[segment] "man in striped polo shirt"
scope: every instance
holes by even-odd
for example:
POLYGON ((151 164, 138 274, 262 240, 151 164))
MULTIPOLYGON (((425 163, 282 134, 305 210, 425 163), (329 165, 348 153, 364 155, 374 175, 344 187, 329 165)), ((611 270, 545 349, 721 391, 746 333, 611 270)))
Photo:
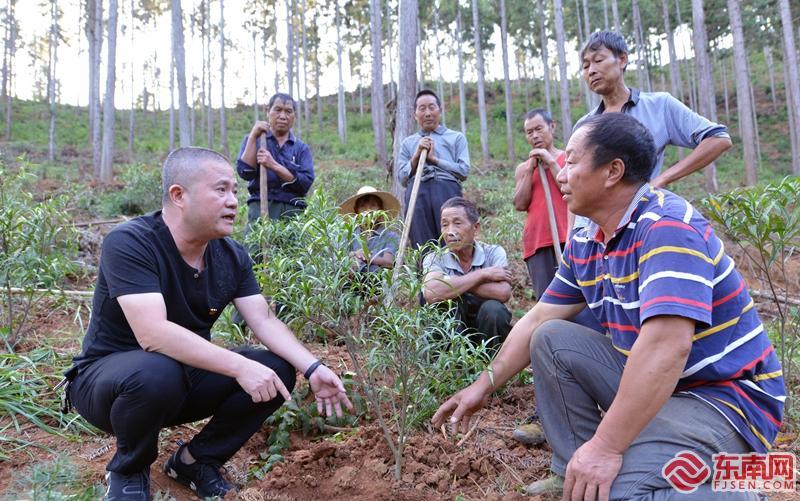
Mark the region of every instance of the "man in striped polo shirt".
POLYGON ((713 453, 766 452, 780 429, 785 393, 781 367, 742 279, 708 222, 684 199, 647 183, 656 153, 652 136, 642 124, 628 114, 610 113, 589 117, 569 141, 566 166, 559 174, 562 192, 570 210, 595 222, 576 233, 568 243, 557 274, 541 301, 515 325, 490 368, 479 379, 443 404, 432 419, 437 425, 450 415, 450 421, 465 430, 473 413, 480 409, 490 394, 531 362, 539 412, 553 455, 551 466, 555 476, 531 485, 528 492, 563 487, 565 499, 718 499, 759 499, 754 492, 716 493, 707 482, 689 496, 674 491, 660 471, 680 451, 691 450, 711 466, 713 453), (564 320, 587 305, 607 331, 606 336, 564 320))

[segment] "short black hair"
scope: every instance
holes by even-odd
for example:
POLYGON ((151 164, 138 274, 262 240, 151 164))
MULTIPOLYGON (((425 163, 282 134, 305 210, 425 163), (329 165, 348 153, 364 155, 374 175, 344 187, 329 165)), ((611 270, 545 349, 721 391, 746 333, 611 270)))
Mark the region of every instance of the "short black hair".
POLYGON ((629 49, 623 37, 617 32, 609 30, 600 30, 592 33, 584 45, 580 52, 580 60, 582 64, 584 56, 587 51, 595 51, 604 47, 611 51, 615 57, 619 58, 623 54, 629 54, 629 49))
POLYGON ((435 100, 440 110, 441 108, 441 103, 440 99, 436 93, 432 90, 428 89, 423 89, 418 92, 415 97, 414 103, 414 107, 416 108, 418 99, 423 96, 428 95, 432 96, 435 100))
POLYGON ((169 190, 170 186, 177 184, 185 187, 189 185, 193 177, 196 175, 201 164, 205 162, 222 163, 230 166, 230 163, 226 157, 217 152, 206 148, 196 147, 182 147, 176 149, 169 153, 163 165, 162 172, 162 203, 165 204, 170 200, 169 190))
POLYGON ((270 110, 276 101, 280 100, 286 103, 290 103, 292 107, 293 111, 297 112, 296 105, 295 101, 292 96, 286 93, 282 93, 278 92, 271 96, 267 104, 267 110, 270 110))
POLYGON ((615 159, 620 159, 626 168, 622 180, 631 183, 643 183, 648 182, 652 174, 656 158, 656 151, 653 137, 649 130, 635 118, 625 113, 610 112, 591 116, 579 126, 578 130, 585 129, 585 148, 593 150, 593 167, 595 168, 608 163, 615 159))
POLYGON ((449 199, 444 202, 441 207, 441 213, 446 209, 453 208, 462 208, 466 214, 469 221, 473 224, 477 223, 479 220, 479 214, 476 205, 472 202, 462 197, 457 196, 449 199))
POLYGON ((553 119, 550 113, 546 109, 540 108, 536 108, 528 111, 524 116, 524 121, 526 121, 534 118, 537 116, 541 116, 549 126, 553 124, 553 119))

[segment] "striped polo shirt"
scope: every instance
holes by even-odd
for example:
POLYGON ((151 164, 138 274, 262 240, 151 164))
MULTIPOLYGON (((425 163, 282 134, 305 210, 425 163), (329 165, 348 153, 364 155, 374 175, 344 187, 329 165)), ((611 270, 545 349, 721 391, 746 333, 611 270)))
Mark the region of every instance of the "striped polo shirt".
POLYGON ((568 243, 556 276, 541 300, 553 304, 574 304, 585 302, 610 335, 614 347, 627 357, 636 340, 643 322, 653 316, 671 315, 689 318, 696 322, 693 345, 675 392, 688 393, 710 404, 722 413, 755 451, 765 452, 774 440, 781 423, 785 394, 781 366, 740 274, 707 220, 686 201, 673 193, 644 184, 633 198, 613 237, 605 244, 602 230, 594 223, 578 231, 568 243))

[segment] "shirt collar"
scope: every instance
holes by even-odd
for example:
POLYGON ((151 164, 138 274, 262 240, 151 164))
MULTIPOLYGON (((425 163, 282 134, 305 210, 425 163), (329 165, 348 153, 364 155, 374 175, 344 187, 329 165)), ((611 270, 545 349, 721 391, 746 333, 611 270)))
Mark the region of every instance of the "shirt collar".
MULTIPOLYGON (((293 133, 290 129, 286 143, 295 143, 296 139, 295 135, 293 133)), ((277 142, 277 139, 274 135, 271 130, 267 132, 267 138, 271 138, 277 142)))
MULTIPOLYGON (((640 97, 640 90, 637 88, 630 87, 629 90, 630 91, 628 99, 622 106, 622 112, 626 112, 630 108, 638 104, 640 97)), ((605 103, 601 100, 599 104, 596 108, 593 114, 597 115, 602 114, 605 110, 605 103)))
MULTIPOLYGON (((439 135, 444 135, 447 129, 444 125, 440 124, 437 128, 430 132, 435 133, 439 135)), ((424 136, 427 134, 431 134, 427 132, 426 132, 421 129, 418 132, 420 136, 424 136)))
MULTIPOLYGON (((473 256, 470 268, 482 267, 485 263, 486 255, 482 245, 476 240, 473 244, 473 256)), ((464 273, 457 255, 447 247, 446 252, 443 259, 443 263, 448 269, 455 270, 461 273, 464 273)))
MULTIPOLYGON (((644 183, 637 191, 631 200, 616 229, 612 238, 620 233, 620 230, 627 226, 641 203, 648 200, 647 199, 643 199, 648 192, 652 190, 650 183, 644 183)), ((590 223, 587 227, 587 235, 594 239, 594 240, 602 243, 602 230, 598 224, 590 220, 590 223)))

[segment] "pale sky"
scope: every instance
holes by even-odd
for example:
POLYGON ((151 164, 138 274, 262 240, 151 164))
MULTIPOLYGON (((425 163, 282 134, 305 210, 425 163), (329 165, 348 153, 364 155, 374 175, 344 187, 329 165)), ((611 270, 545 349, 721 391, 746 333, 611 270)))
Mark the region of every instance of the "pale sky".
MULTIPOLYGON (((116 87, 115 103, 118 109, 130 108, 132 87, 137 97, 141 94, 143 81, 154 82, 153 69, 145 70, 145 64, 160 68, 158 99, 163 110, 169 107, 169 75, 171 19, 169 10, 147 27, 137 26, 133 45, 130 36, 130 0, 120 0, 118 25, 116 87), (133 81, 131 85, 131 68, 133 68, 133 81)), ((61 27, 66 43, 59 44, 57 74, 60 85, 59 99, 63 103, 86 105, 88 98, 88 46, 80 19, 80 0, 58 1, 63 13, 61 27)), ((252 35, 244 27, 243 0, 226 0, 225 5, 226 36, 233 45, 226 47, 225 102, 228 107, 238 103, 252 104, 254 92, 253 53, 252 35)), ((35 36, 46 36, 50 24, 49 9, 36 1, 26 0, 17 3, 16 13, 20 27, 20 39, 26 46, 17 49, 15 93, 20 99, 34 98, 35 73, 28 48, 35 36)), ((193 38, 188 20, 195 2, 183 0, 187 85, 194 74, 199 82, 202 66, 202 42, 198 34, 193 38)), ((485 51, 486 79, 491 80, 502 79, 502 65, 499 27, 491 38, 495 49, 491 52, 485 51)), ((274 60, 259 55, 259 103, 274 92, 274 60)), ((319 60, 336 59, 335 30, 330 19, 323 17, 319 32, 324 35, 319 60)), ((213 105, 219 105, 219 37, 212 40, 211 52, 213 105)), ((338 87, 338 69, 334 64, 322 68, 321 91, 324 96, 335 93, 338 87)), ((278 1, 279 48, 284 55, 286 51, 286 17, 285 2, 278 1)), ((346 48, 343 57, 345 88, 350 91, 355 90, 359 83, 354 71, 349 67, 346 48)), ((442 55, 442 69, 446 81, 457 76, 456 56, 442 55)), ((576 44, 573 40, 567 47, 568 70, 572 76, 578 71, 576 44)), ((684 26, 678 33, 678 57, 690 50, 691 43, 679 41, 688 39, 689 30, 684 26)), ((554 38, 549 41, 551 64, 551 79, 557 79, 556 50, 554 38)), ((517 79, 517 65, 513 59, 514 43, 509 39, 510 79, 517 79)), ((369 76, 371 52, 368 42, 365 48, 363 74, 369 76)), ((219 24, 219 3, 213 2, 211 8, 212 24, 219 24)), ((432 61, 425 74, 429 80, 438 77, 438 67, 432 61)), ((312 66, 308 64, 308 97, 314 96, 312 66)), ((473 63, 465 66, 465 79, 475 81, 476 77, 473 63)), ((542 76, 541 62, 536 60, 527 75, 542 76)), ((101 93, 105 92, 105 63, 107 45, 104 41, 101 93)), ((384 81, 389 82, 388 57, 384 49, 384 81)), ((393 66, 396 82, 397 66, 397 43, 393 47, 393 66)), ((46 48, 39 65, 46 65, 46 48)), ((367 43, 369 31, 365 25, 363 32, 367 43)), ((440 39, 450 43, 450 38, 440 34, 440 39)), ((148 83, 149 91, 154 93, 153 84, 148 83)), ((369 81, 365 75, 364 85, 369 86, 369 81)), ((443 33, 449 27, 441 27, 443 33)), ((665 53, 662 60, 668 60, 665 53)))

